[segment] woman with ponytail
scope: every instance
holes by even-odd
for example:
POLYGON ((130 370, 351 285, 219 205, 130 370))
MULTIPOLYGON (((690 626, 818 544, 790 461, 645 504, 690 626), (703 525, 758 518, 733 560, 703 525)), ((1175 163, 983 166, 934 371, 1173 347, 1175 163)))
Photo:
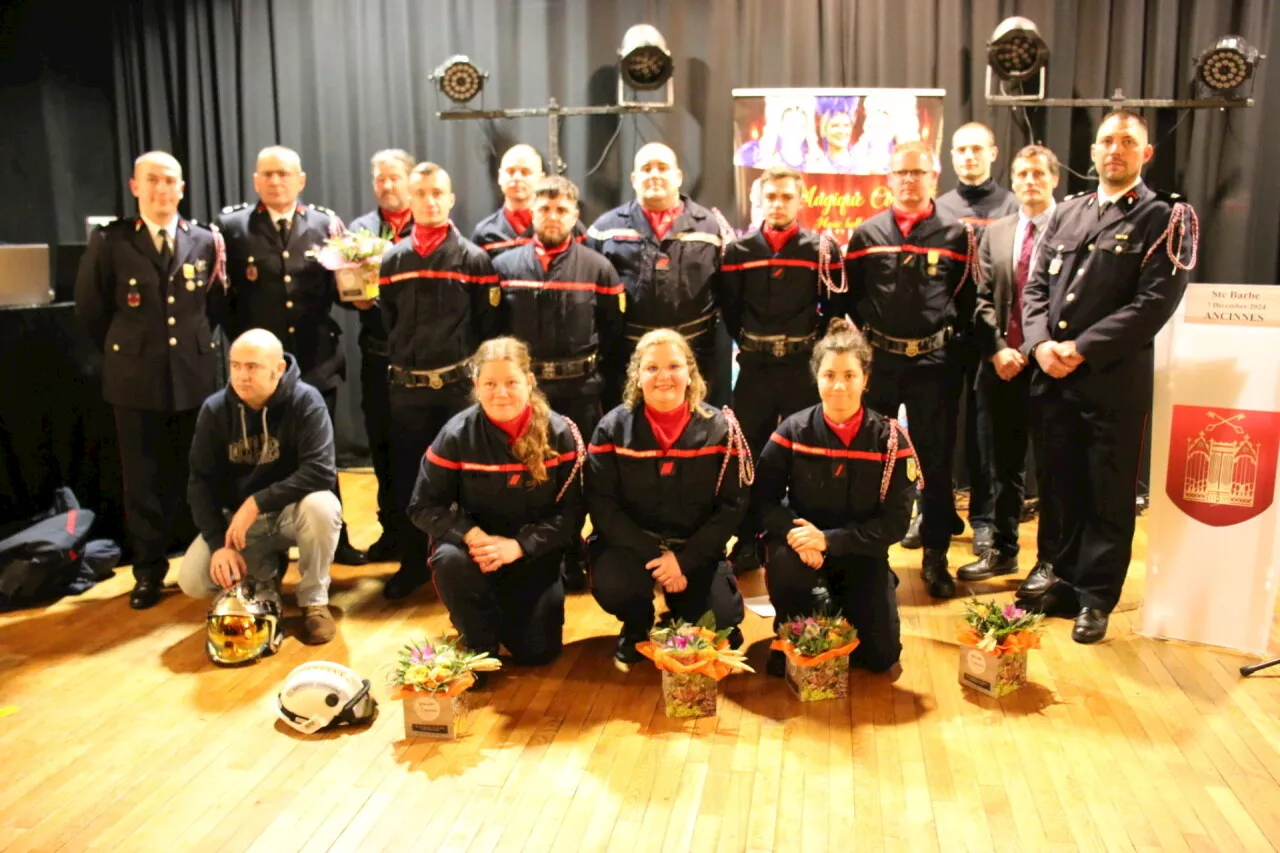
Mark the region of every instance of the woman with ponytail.
POLYGON ((662 588, 666 605, 672 616, 694 623, 711 610, 719 629, 732 628, 731 645, 740 646, 743 600, 725 557, 726 545, 745 512, 752 469, 750 453, 733 413, 705 405, 706 386, 689 343, 673 329, 656 329, 642 336, 629 362, 623 403, 603 417, 590 443, 586 498, 596 538, 591 548, 593 594, 602 608, 623 622, 614 661, 624 671, 641 658, 634 645, 645 640, 654 623, 654 584, 662 588))
POLYGON ((499 644, 507 648, 516 664, 539 665, 552 661, 561 651, 564 616, 564 590, 559 573, 563 551, 579 536, 583 521, 580 472, 585 462, 585 447, 573 422, 551 411, 530 370, 529 348, 516 338, 504 337, 483 342, 471 360, 475 403, 452 418, 432 443, 421 464, 409 512, 414 525, 432 537, 431 563, 437 589, 468 649, 498 654, 499 644))
MULTIPOLYGON (((863 407, 862 399, 871 369, 872 349, 848 320, 836 317, 814 349, 810 363, 822 402, 792 415, 779 424, 760 456, 751 500, 766 540, 766 583, 777 614, 774 623, 812 615, 817 606, 813 589, 825 585, 833 607, 841 610, 857 630, 860 643, 851 656, 851 664, 879 673, 892 667, 901 657, 900 628, 896 599, 897 578, 890 569, 887 551, 906 532, 919 474, 918 462, 906 432, 895 422, 863 407)), ((780 678, 786 672, 783 653, 771 652, 766 671, 780 678)))

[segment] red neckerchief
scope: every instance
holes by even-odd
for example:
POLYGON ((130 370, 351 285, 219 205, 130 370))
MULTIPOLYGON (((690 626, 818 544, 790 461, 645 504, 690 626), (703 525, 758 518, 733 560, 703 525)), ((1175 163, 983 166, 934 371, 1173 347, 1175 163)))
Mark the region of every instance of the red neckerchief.
POLYGON ((504 421, 496 420, 486 415, 493 424, 507 434, 509 446, 513 444, 526 432, 531 419, 532 411, 531 405, 527 404, 520 414, 510 420, 504 421))
POLYGON ((778 254, 781 250, 789 241, 793 237, 798 233, 799 227, 798 220, 786 229, 778 230, 766 225, 761 231, 762 235, 774 254, 778 254))
POLYGON ((446 221, 443 225, 435 226, 426 226, 415 223, 412 235, 414 248, 421 257, 425 258, 443 243, 449 233, 450 223, 446 221))
POLYGON ((691 413, 688 405, 683 403, 669 412, 661 412, 645 404, 644 413, 654 435, 661 447, 665 451, 670 449, 678 439, 691 419, 691 413))
POLYGON ((548 248, 544 246, 540 239, 535 238, 534 245, 535 254, 542 266, 545 273, 555 257, 567 251, 573 241, 571 236, 558 246, 548 248))
POLYGON ((932 200, 925 211, 912 213, 901 211, 895 204, 893 208, 893 214, 899 229, 904 237, 908 236, 910 232, 916 224, 932 215, 934 211, 934 206, 932 200))
POLYGON ((412 218, 412 210, 407 208, 397 213, 393 213, 380 208, 379 211, 381 217, 391 231, 391 241, 394 243, 402 239, 401 235, 405 228, 412 218))
POLYGON ((683 203, 678 203, 666 211, 651 211, 642 207, 643 212, 655 236, 659 241, 663 240, 677 217, 683 212, 683 203))
POLYGON ((502 210, 505 218, 519 237, 523 235, 532 227, 532 210, 528 208, 520 210, 513 210, 504 206, 502 210))
POLYGON ((845 446, 849 447, 853 439, 859 430, 863 419, 864 410, 860 407, 855 414, 842 424, 834 422, 824 411, 824 420, 826 424, 837 436, 845 446))

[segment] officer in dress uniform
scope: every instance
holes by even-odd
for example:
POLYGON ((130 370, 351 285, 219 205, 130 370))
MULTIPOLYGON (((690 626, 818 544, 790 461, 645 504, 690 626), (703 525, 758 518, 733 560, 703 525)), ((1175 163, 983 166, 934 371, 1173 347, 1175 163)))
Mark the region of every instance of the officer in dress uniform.
MULTIPOLYGON (((332 418, 337 398, 337 385, 345 373, 345 359, 339 342, 340 328, 329 312, 338 297, 333 273, 322 266, 315 256, 327 238, 343 232, 343 223, 331 210, 297 200, 307 180, 296 151, 282 146, 269 146, 259 152, 253 179, 260 201, 254 207, 244 203, 224 208, 217 222, 226 239, 230 288, 229 295, 228 328, 233 338, 252 328, 265 328, 281 340, 286 351, 294 355, 305 382, 319 390, 332 418)), ((366 561, 365 554, 350 545, 344 522, 334 562, 359 566, 366 561)))
POLYGON ((658 328, 673 328, 689 341, 698 359, 699 370, 709 383, 709 396, 717 396, 711 384, 716 375, 716 317, 714 291, 723 246, 734 237, 732 230, 717 210, 705 208, 680 193, 683 177, 672 149, 660 143, 648 143, 636 153, 631 180, 637 199, 601 215, 588 230, 586 245, 607 256, 626 287, 626 337, 606 361, 604 401, 606 408, 618 404, 624 386, 626 366, 636 342, 649 331, 658 328))
MULTIPOLYGON (((958 569, 957 578, 967 583, 1018 572, 1019 537, 1026 453, 1029 439, 1036 434, 1033 444, 1038 483, 1044 478, 1044 447, 1036 423, 1040 407, 1032 407, 1030 395, 1032 374, 1027 357, 1019 350, 1024 340, 1022 321, 1023 290, 1034 264, 1035 254, 1055 206, 1053 191, 1058 183, 1060 166, 1052 150, 1029 144, 1014 157, 1011 173, 1014 190, 1020 204, 1019 212, 991 223, 982 234, 980 246, 981 283, 976 294, 975 335, 983 357, 976 388, 991 419, 994 472, 994 538, 992 547, 976 561, 958 569)), ((1049 500, 1042 496, 1037 529, 1037 565, 1052 559, 1057 538, 1056 525, 1058 516, 1049 500)))
MULTIPOLYGON (((486 253, 461 235, 448 217, 456 201, 448 174, 435 163, 421 162, 410 173, 409 190, 414 223, 412 237, 393 245, 382 257, 379 301, 387 328, 390 354, 391 444, 393 485, 398 511, 408 513, 421 458, 445 424, 468 404, 470 358, 482 341, 498 335, 501 294, 497 276, 486 253)), ((413 526, 406 515, 401 534, 401 567, 384 585, 383 595, 390 600, 405 598, 431 577, 427 560, 430 544, 427 533, 413 526)))
MULTIPOLYGON (((835 240, 800 227, 798 217, 803 201, 804 186, 802 173, 786 165, 766 168, 759 182, 766 217, 760 228, 729 244, 721 270, 718 304, 729 335, 739 344, 739 375, 733 391, 733 405, 753 454, 760 454, 780 420, 815 403, 818 393, 808 366, 809 355, 831 317, 845 314, 843 261, 835 240), (839 268, 841 284, 836 286, 831 276, 832 266, 839 268)), ((732 558, 736 574, 759 567, 757 514, 750 511, 745 515, 732 558)))
POLYGON ((1141 168, 1154 154, 1143 118, 1119 109, 1103 119, 1090 152, 1100 179, 1098 191, 1065 199, 1047 225, 1035 269, 1024 289, 1022 352, 1040 368, 1033 376, 1032 393, 1043 407, 1048 482, 1041 487, 1061 514, 1061 539, 1052 567, 1032 573, 1018 594, 1048 612, 1076 612, 1073 640, 1089 644, 1103 639, 1127 574, 1135 525, 1135 493, 1146 420, 1151 409, 1154 338, 1174 312, 1183 295, 1196 250, 1195 211, 1175 195, 1151 191, 1141 180, 1141 168))
POLYGON ((976 241, 971 226, 938 216, 932 199, 936 182, 936 162, 930 145, 911 141, 894 148, 889 184, 894 196, 893 207, 864 221, 852 234, 846 256, 851 315, 875 350, 865 405, 887 417, 895 417, 900 403, 906 406, 910 431, 922 467, 922 574, 933 598, 954 597, 955 583, 948 570, 947 552, 952 534, 963 531, 963 524, 956 514, 951 479, 961 373, 954 338, 968 331, 973 318, 976 241))
POLYGON ((186 499, 188 456, 198 412, 205 398, 217 390, 219 351, 212 329, 223 320, 225 305, 224 246, 217 229, 180 218, 178 208, 184 189, 181 165, 170 154, 154 150, 137 157, 129 188, 138 201, 138 217, 119 220, 94 232, 79 266, 75 289, 76 312, 103 353, 104 399, 114 407, 122 465, 126 519, 134 553, 135 587, 129 599, 134 610, 156 605, 168 565, 167 552, 175 536, 186 536, 192 524, 186 499))
MULTIPOLYGON (((991 127, 972 121, 957 129, 953 135, 951 153, 953 166, 959 180, 957 187, 939 196, 935 202, 940 216, 973 225, 978 236, 994 221, 1017 212, 1019 203, 1013 193, 996 184, 991 172, 999 153, 991 127)), ((973 533, 973 554, 982 555, 992 547, 994 520, 992 480, 994 463, 991 415, 985 408, 985 400, 974 390, 980 359, 978 343, 968 338, 958 341, 964 370, 963 386, 965 427, 963 453, 970 489, 968 514, 973 533)), ((919 548, 917 520, 903 544, 919 548)))
MULTIPOLYGON (((377 512, 382 531, 381 537, 366 550, 368 559, 379 562, 396 559, 399 554, 397 530, 400 516, 393 497, 390 452, 390 407, 388 377, 389 355, 386 331, 380 308, 373 301, 361 306, 359 342, 361 357, 362 412, 377 484, 377 512)), ((379 206, 349 222, 348 230, 353 233, 364 231, 390 239, 394 243, 411 236, 413 223, 409 202, 408 177, 416 162, 413 156, 401 149, 387 149, 376 152, 371 159, 373 187, 379 206)))
MULTIPOLYGON (((532 146, 520 142, 506 151, 501 161, 497 181, 504 198, 503 206, 479 222, 473 230, 471 239, 494 259, 509 250, 532 243, 534 239, 533 212, 532 208, 535 188, 544 176, 544 167, 540 156, 532 146)), ((587 230, 578 220, 573 226, 573 236, 581 241, 587 230)))

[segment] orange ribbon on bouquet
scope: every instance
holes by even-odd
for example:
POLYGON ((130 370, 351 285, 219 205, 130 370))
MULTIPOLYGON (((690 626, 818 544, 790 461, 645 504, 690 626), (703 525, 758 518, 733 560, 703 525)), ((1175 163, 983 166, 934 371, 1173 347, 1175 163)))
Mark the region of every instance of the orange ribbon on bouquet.
POLYGON ((781 651, 796 666, 807 668, 816 667, 835 658, 850 654, 861 642, 856 638, 846 645, 830 649, 815 656, 806 656, 800 653, 791 641, 779 637, 773 640, 770 649, 781 651))
MULTIPOLYGON (((698 673, 712 678, 718 681, 735 671, 719 658, 719 652, 728 648, 728 642, 722 639, 712 648, 705 648, 694 651, 686 651, 672 650, 650 641, 646 641, 636 644, 637 651, 654 662, 657 669, 677 673, 698 673)), ((715 642, 715 633, 703 628, 699 628, 700 636, 711 642, 715 642)))
MULTIPOLYGON (((1040 648, 1040 637, 1038 633, 1024 630, 1009 635, 989 653, 999 656, 1018 653, 1040 648)), ((961 644, 979 649, 982 637, 972 626, 964 625, 957 634, 957 638, 961 644)))
POLYGON ((436 691, 416 690, 406 685, 400 685, 394 699, 407 699, 418 696, 429 695, 452 697, 459 695, 472 687, 475 681, 475 675, 470 672, 466 672, 451 680, 446 688, 436 691))

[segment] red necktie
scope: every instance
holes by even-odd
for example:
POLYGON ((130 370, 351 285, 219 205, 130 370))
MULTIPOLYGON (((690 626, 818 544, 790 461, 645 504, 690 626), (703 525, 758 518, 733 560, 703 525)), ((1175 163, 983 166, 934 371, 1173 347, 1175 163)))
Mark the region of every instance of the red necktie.
POLYGON ((1007 346, 1018 349, 1024 341, 1022 318, 1022 293, 1029 274, 1030 264, 1035 242, 1036 227, 1034 221, 1029 221, 1020 249, 1015 275, 1015 289, 1006 338, 1007 346))

